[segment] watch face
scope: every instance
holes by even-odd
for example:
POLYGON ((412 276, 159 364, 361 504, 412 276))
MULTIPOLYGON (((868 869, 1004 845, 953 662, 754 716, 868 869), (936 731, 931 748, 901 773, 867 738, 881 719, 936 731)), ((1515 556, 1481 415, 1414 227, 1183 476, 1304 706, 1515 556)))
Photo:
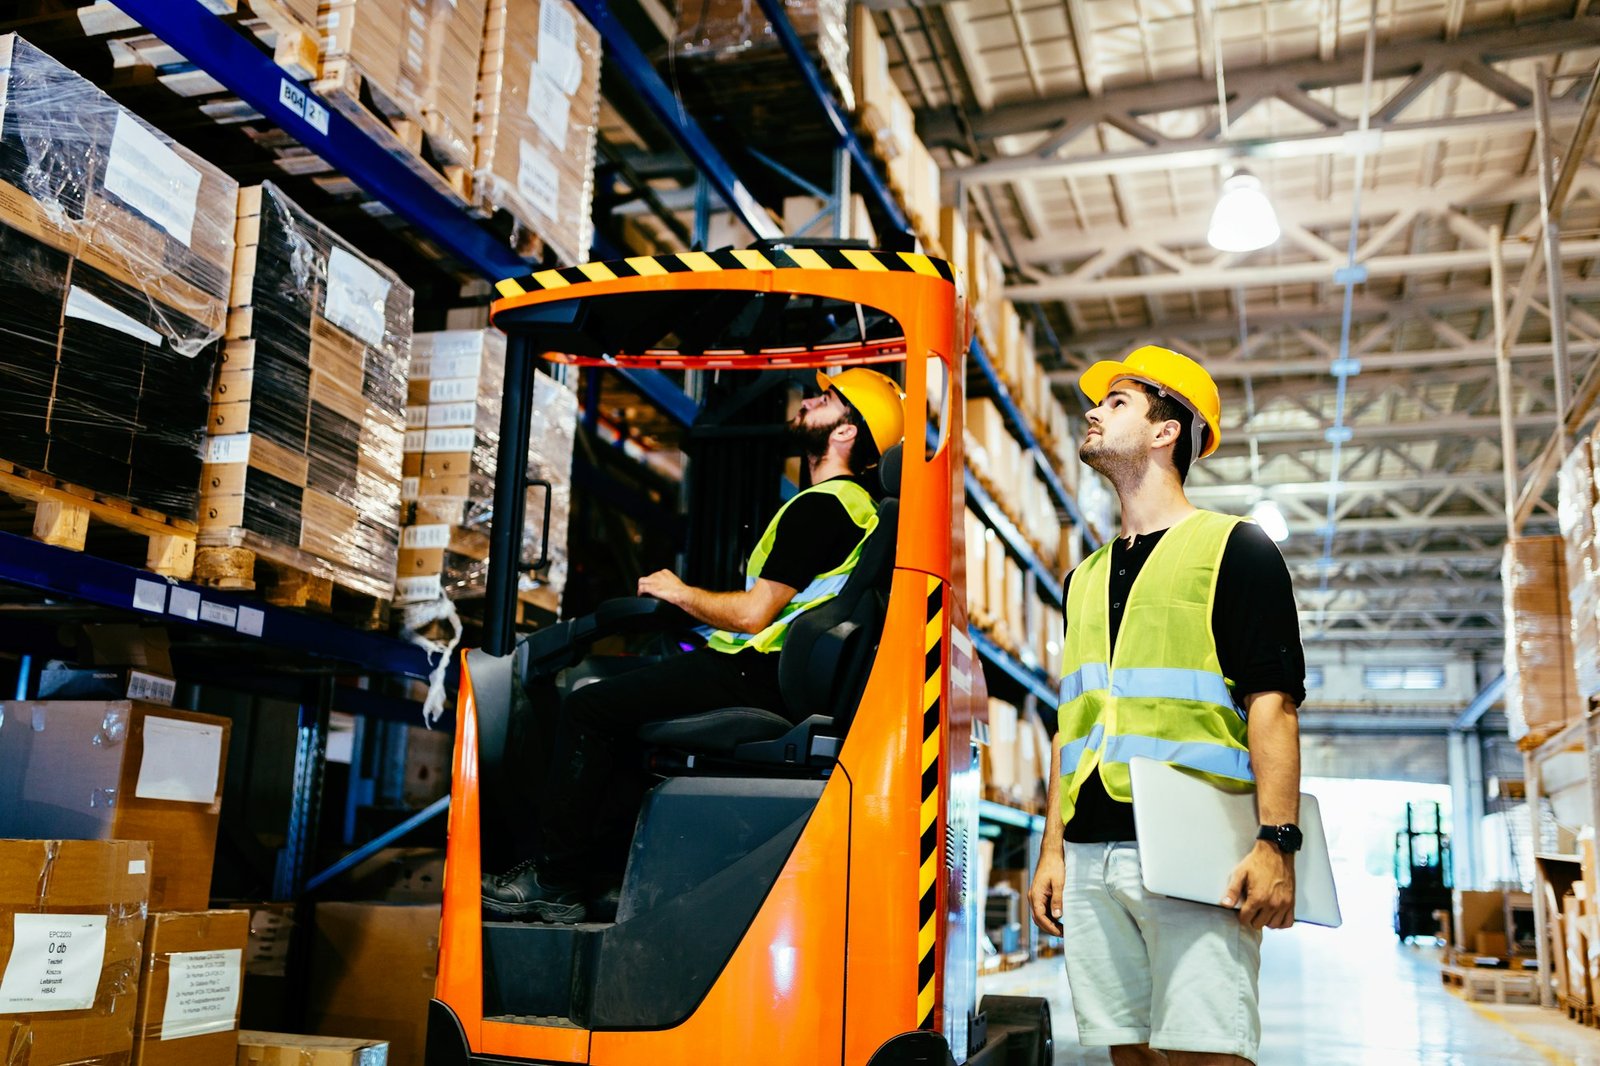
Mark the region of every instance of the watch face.
POLYGON ((1284 851, 1293 852, 1300 850, 1303 842, 1303 835, 1297 826, 1290 824, 1278 827, 1278 844, 1284 851))

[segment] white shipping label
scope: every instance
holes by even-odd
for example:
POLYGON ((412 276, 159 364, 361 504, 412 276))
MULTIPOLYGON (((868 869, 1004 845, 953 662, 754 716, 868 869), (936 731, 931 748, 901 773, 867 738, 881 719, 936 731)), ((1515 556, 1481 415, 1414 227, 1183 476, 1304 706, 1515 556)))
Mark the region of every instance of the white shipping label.
POLYGON ((447 379, 470 378, 474 380, 480 376, 482 359, 481 352, 475 350, 469 353, 446 355, 436 351, 433 362, 431 379, 447 379))
MULTIPOLYGON (((434 359, 479 358, 485 343, 485 330, 447 330, 418 335, 427 339, 434 359)), ((440 373, 433 376, 458 376, 440 373)))
POLYGON ((416 501, 419 497, 420 479, 416 477, 407 477, 402 479, 401 488, 401 500, 406 501, 416 501))
POLYGON ((176 684, 175 680, 135 670, 130 672, 127 696, 131 699, 139 700, 171 706, 175 696, 176 684))
POLYGON ((429 524, 406 527, 401 532, 401 548, 416 550, 426 550, 447 548, 450 541, 450 526, 446 524, 429 524))
POLYGON ((554 164, 542 150, 524 139, 520 144, 520 161, 517 183, 518 191, 532 207, 552 220, 558 218, 560 187, 560 180, 554 164))
POLYGON ((328 287, 325 302, 324 317, 374 347, 381 345, 384 335, 386 305, 391 283, 357 255, 335 245, 330 255, 328 269, 328 287))
POLYGON ((475 441, 475 431, 471 428, 452 428, 448 429, 430 429, 426 431, 424 450, 428 453, 459 453, 472 451, 475 441))
POLYGON ((238 949, 174 953, 170 956, 167 993, 160 1037, 163 1041, 229 1031, 234 1028, 238 1008, 242 967, 242 952, 238 949))
POLYGON ((403 602, 431 601, 439 598, 442 590, 440 575, 400 578, 396 584, 397 599, 403 602))
POLYGON ((205 447, 205 463, 221 465, 247 463, 250 455, 251 434, 234 434, 228 435, 207 437, 205 447))
POLYGON ((191 244, 200 180, 200 173, 181 159, 175 152, 124 110, 118 114, 104 181, 105 188, 187 246, 191 244))
POLYGON ((143 728, 143 751, 135 793, 137 798, 210 804, 215 802, 222 745, 222 728, 218 725, 147 715, 143 728))
POLYGON ((416 429, 410 429, 404 434, 402 451, 406 453, 415 453, 425 451, 426 431, 423 427, 416 429))
POLYGON ((477 400, 478 383, 475 377, 458 377, 446 379, 437 378, 430 382, 429 395, 430 404, 473 402, 477 400))
MULTIPOLYGON (((420 355, 414 347, 411 361, 408 372, 408 382, 426 381, 434 376, 432 370, 432 357, 420 355)), ((416 344, 415 336, 412 343, 416 344)))
POLYGON ((577 46, 577 26, 575 16, 563 0, 552 0, 540 4, 540 21, 536 57, 563 92, 569 95, 577 91, 581 83, 582 65, 577 46))
POLYGON ((425 429, 428 421, 428 405, 423 404, 419 405, 406 405, 406 426, 407 430, 425 429))
POLYGON ((566 151, 570 110, 570 99, 543 64, 535 62, 531 68, 527 104, 528 115, 558 151, 566 151))
POLYGON ((199 616, 200 620, 231 628, 235 626, 237 619, 237 611, 235 607, 210 601, 203 601, 200 606, 199 616))
POLYGON ((0 982, 0 1015, 88 1009, 93 1006, 103 966, 106 941, 106 915, 14 914, 14 942, 0 982))
POLYGON ((446 403, 429 405, 427 423, 430 428, 474 426, 477 418, 477 405, 472 402, 464 403, 446 403))
POLYGON ((67 317, 94 323, 125 334, 154 347, 161 347, 163 339, 160 333, 108 304, 93 294, 76 286, 71 286, 66 300, 65 313, 67 317))

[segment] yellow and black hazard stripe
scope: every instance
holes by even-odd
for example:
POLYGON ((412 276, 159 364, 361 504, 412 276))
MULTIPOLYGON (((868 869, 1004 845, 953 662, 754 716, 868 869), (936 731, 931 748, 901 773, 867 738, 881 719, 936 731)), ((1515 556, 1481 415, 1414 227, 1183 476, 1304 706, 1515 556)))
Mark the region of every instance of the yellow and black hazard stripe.
POLYGON ((953 270, 945 260, 914 253, 832 248, 789 248, 763 250, 721 250, 713 252, 690 252, 589 263, 570 268, 545 270, 497 282, 496 289, 501 297, 509 298, 535 291, 560 289, 573 285, 635 277, 740 270, 794 269, 916 273, 953 282, 953 270))
POLYGON ((917 1028, 931 1029, 934 1019, 937 932, 940 918, 937 902, 942 850, 939 846, 939 815, 942 797, 940 760, 944 638, 943 582, 930 575, 927 580, 927 622, 925 632, 925 667, 923 741, 921 752, 920 866, 919 881, 920 902, 919 906, 917 1028))

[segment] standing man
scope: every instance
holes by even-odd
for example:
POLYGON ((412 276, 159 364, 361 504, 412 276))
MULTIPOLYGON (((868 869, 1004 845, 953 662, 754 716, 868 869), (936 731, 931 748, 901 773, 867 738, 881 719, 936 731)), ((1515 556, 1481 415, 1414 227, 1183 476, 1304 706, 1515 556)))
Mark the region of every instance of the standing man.
POLYGON ((1219 444, 1220 397, 1214 381, 1198 363, 1171 350, 1146 345, 1121 362, 1099 361, 1083 374, 1078 384, 1094 404, 1079 458, 1110 481, 1121 501, 1122 535, 1087 558, 1067 579, 1063 676, 1045 836, 1029 899, 1035 920, 1045 932, 1064 937, 1068 976, 1082 1045, 1107 1047, 1116 1066, 1253 1064, 1260 1040, 1258 985, 1262 928, 1288 928, 1293 922, 1299 785, 1298 706, 1304 699, 1304 663, 1290 578, 1277 547, 1251 522, 1194 508, 1182 488, 1192 461, 1212 454, 1219 444), (1149 756, 1193 771, 1223 787, 1255 785, 1262 828, 1254 849, 1239 861, 1224 899, 1214 906, 1149 894, 1142 887, 1128 764, 1133 756, 1149 756))
POLYGON ((808 465, 810 484, 777 511, 747 562, 745 590, 716 591, 689 586, 667 569, 640 578, 637 593, 669 602, 712 629, 704 648, 575 689, 563 700, 548 767, 529 767, 538 784, 536 854, 504 873, 483 878, 483 907, 488 918, 571 923, 586 917, 585 883, 620 878, 623 854, 598 832, 605 801, 624 789, 628 767, 615 765, 614 753, 631 742, 640 725, 725 708, 752 707, 795 718, 780 694, 778 661, 787 630, 801 613, 829 601, 843 588, 877 522, 877 502, 865 476, 904 435, 903 396, 891 378, 867 368, 851 368, 833 377, 817 372, 821 394, 805 401, 787 427, 808 465))

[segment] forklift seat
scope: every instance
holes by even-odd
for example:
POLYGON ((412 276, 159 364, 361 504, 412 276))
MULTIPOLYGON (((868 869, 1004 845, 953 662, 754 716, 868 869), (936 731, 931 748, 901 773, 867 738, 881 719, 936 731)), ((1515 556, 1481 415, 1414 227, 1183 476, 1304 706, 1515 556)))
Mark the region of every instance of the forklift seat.
POLYGON ((884 454, 877 469, 882 492, 877 525, 865 540, 860 559, 837 597, 801 614, 790 627, 779 655, 779 686, 790 717, 759 708, 732 707, 646 724, 635 735, 645 744, 684 753, 691 768, 697 755, 742 765, 829 765, 835 758, 866 685, 884 623, 897 539, 901 448, 898 444, 884 454))

